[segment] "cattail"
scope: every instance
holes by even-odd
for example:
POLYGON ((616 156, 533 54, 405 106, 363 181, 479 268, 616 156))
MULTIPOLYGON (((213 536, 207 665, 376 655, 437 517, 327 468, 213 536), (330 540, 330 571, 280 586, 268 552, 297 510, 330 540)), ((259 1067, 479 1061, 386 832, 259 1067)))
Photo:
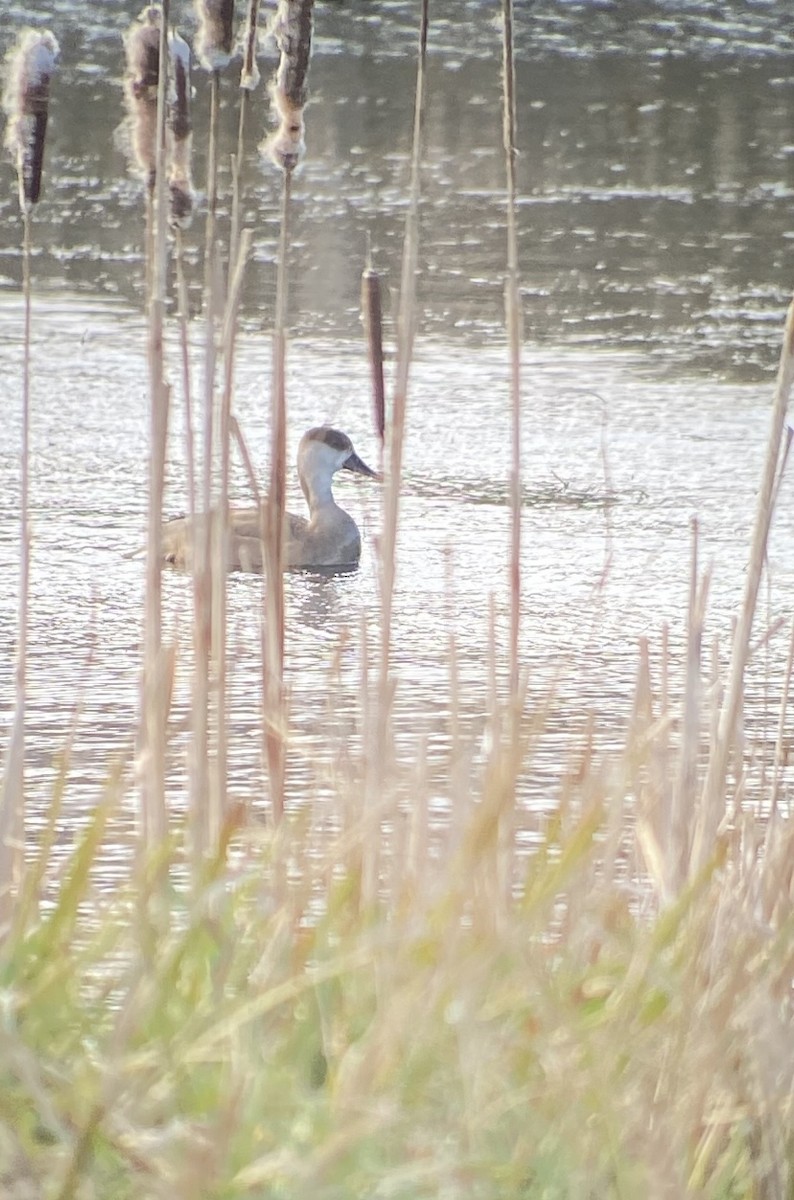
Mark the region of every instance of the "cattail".
POLYGON ((172 226, 183 229, 188 227, 192 218, 194 195, 191 173, 192 135, 192 124, 190 108, 190 53, 187 42, 176 33, 172 31, 169 42, 173 79, 169 97, 168 121, 170 158, 169 171, 170 217, 172 226))
POLYGON ((311 52, 313 0, 280 0, 271 28, 281 55, 279 65, 270 87, 271 100, 279 123, 277 130, 262 144, 261 151, 269 156, 275 165, 288 172, 295 168, 305 152, 303 111, 308 96, 307 79, 311 52))
POLYGON ((243 47, 243 63, 240 80, 240 88, 249 92, 256 89, 260 81, 260 75, 256 59, 258 19, 260 0, 249 0, 249 8, 247 18, 241 34, 241 40, 243 47))
POLYGON ((146 7, 124 36, 127 67, 124 83, 125 98, 129 117, 133 164, 144 178, 150 191, 154 188, 156 172, 157 120, 157 99, 159 72, 160 35, 162 16, 161 11, 156 5, 146 7))
POLYGON ((385 427, 386 421, 383 350, 381 285, 380 277, 369 262, 362 274, 361 298, 362 302, 362 318, 367 337, 370 361, 374 420, 375 430, 382 448, 385 440, 385 427))
POLYGON ((237 153, 234 159, 232 205, 230 239, 230 263, 235 263, 239 244, 241 205, 241 172, 244 155, 246 115, 251 98, 260 81, 260 75, 256 58, 258 39, 258 24, 260 0, 248 0, 248 13, 241 34, 243 61, 240 78, 241 97, 239 111, 237 153))
POLYGON ((230 62, 235 50, 234 21, 234 0, 195 0, 195 6, 199 24, 195 45, 195 50, 201 64, 208 71, 216 72, 224 69, 230 62))
POLYGON ((40 197, 45 137, 47 124, 51 80, 59 54, 59 46, 51 31, 38 32, 30 28, 21 32, 16 48, 10 54, 7 82, 3 97, 3 106, 8 116, 5 143, 15 159, 18 173, 20 207, 27 215, 40 197))

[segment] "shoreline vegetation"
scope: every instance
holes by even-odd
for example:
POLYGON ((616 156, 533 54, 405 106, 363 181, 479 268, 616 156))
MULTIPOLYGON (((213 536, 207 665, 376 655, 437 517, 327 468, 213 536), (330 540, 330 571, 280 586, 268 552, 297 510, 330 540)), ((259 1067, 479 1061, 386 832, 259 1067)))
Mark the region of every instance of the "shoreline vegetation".
POLYGON ((45 829, 35 840, 25 830, 26 639, 31 541, 27 512, 29 348, 36 329, 30 253, 57 43, 52 34, 23 33, 5 77, 6 141, 18 165, 24 261, 19 625, 14 722, 4 739, 0 826, 0 974, 3 998, 0 1193, 11 1198, 409 1198, 569 1200, 622 1197, 784 1200, 794 1189, 794 828, 783 790, 794 629, 780 696, 777 744, 759 772, 742 747, 743 696, 748 663, 766 637, 754 622, 769 530, 789 448, 786 413, 794 371, 794 305, 788 311, 742 601, 725 674, 703 637, 710 579, 700 567, 694 522, 684 678, 675 679, 664 625, 659 653, 641 641, 633 705, 621 744, 597 750, 595 712, 559 772, 558 801, 529 852, 517 846, 517 787, 531 765, 555 695, 533 699, 519 653, 521 514, 521 323, 513 166, 520 139, 512 57, 514 3, 501 0, 502 46, 493 53, 502 84, 506 193, 505 289, 511 413, 510 542, 504 553, 510 616, 506 647, 497 638, 494 604, 481 667, 488 682, 486 737, 476 748, 460 722, 461 692, 454 627, 448 630, 449 821, 437 821, 426 752, 407 764, 397 756, 393 701, 402 684, 391 642, 402 466, 421 249, 420 209, 425 52, 433 37, 432 4, 418 1, 417 77, 392 400, 385 398, 377 271, 367 261, 363 281, 376 430, 384 453, 383 531, 378 543, 380 639, 356 629, 361 659, 357 739, 324 780, 324 795, 301 807, 287 804, 290 734, 283 568, 291 206, 294 170, 306 150, 313 0, 248 3, 239 44, 231 0, 197 0, 196 58, 209 77, 210 145, 206 203, 202 372, 192 379, 182 241, 197 206, 191 170, 191 52, 171 26, 186 15, 168 0, 146 7, 127 33, 125 97, 145 205, 150 454, 140 721, 108 768, 105 795, 55 880, 50 860, 65 811, 72 742, 66 743, 45 829), (232 796, 227 765, 226 528, 230 455, 241 453, 256 497, 256 478, 234 410, 234 367, 240 290, 251 238, 240 217, 242 129, 262 117, 257 46, 266 25, 280 56, 269 91, 275 127, 260 149, 281 176, 282 198, 270 403, 269 505, 263 507, 262 742, 268 820, 232 796), (165 793, 176 648, 163 634, 161 532, 169 421, 183 431, 190 512, 220 511, 192 553, 192 664, 186 817, 177 824, 167 810, 165 793), (217 232, 218 106, 240 46, 243 66, 229 246, 217 232), (137 798, 136 856, 114 891, 103 888, 99 863, 131 795, 137 798), (172 263, 180 353, 166 361, 168 262, 172 263))

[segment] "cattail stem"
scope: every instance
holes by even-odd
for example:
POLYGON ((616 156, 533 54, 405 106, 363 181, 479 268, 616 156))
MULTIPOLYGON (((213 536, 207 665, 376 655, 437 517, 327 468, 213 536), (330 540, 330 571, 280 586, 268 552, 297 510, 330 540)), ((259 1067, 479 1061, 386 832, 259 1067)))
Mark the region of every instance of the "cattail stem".
POLYGON ((196 0, 195 6, 199 22, 195 49, 201 65, 211 74, 204 277, 204 300, 205 320, 201 508, 201 520, 194 523, 192 555, 194 602, 194 667, 192 693, 193 727, 192 750, 193 785, 191 823, 191 854, 195 884, 204 879, 205 855, 215 855, 220 842, 225 797, 219 793, 217 773, 211 778, 209 767, 213 668, 218 667, 213 657, 212 633, 213 570, 219 572, 225 588, 225 562, 213 561, 212 491, 215 444, 215 415, 216 333, 223 308, 224 282, 216 236, 218 169, 218 130, 220 91, 220 72, 229 64, 234 48, 234 0, 196 0))
POLYGON ((287 708, 284 681, 285 615, 284 596, 284 532, 286 497, 286 348, 288 305, 289 261, 291 241, 290 213, 292 172, 305 150, 303 112, 307 97, 307 77, 311 51, 313 0, 279 0, 273 27, 280 54, 279 64, 269 92, 280 126, 261 148, 282 171, 282 200, 274 327, 271 402, 271 453, 269 498, 264 518, 265 566, 265 619, 263 665, 264 714, 264 747, 274 821, 279 821, 283 813, 286 775, 287 708))
POLYGON ((237 143, 237 149, 232 161, 232 201, 229 246, 229 262, 231 266, 236 260, 240 233, 242 198, 241 192, 242 184, 242 165, 244 154, 244 133, 250 94, 243 90, 240 99, 239 117, 237 143))
POLYGON ((245 264, 250 250, 250 234, 247 230, 241 241, 239 254, 231 277, 221 340, 224 370, 224 380, 220 416, 220 493, 214 532, 216 538, 214 558, 212 621, 213 660, 216 674, 216 746, 214 795, 219 798, 218 827, 213 830, 212 855, 217 854, 220 830, 227 817, 228 808, 226 802, 228 766, 227 701, 228 680, 226 566, 229 556, 229 492, 231 425, 231 407, 233 391, 237 320, 245 264))
POLYGON ((286 344, 289 274, 291 171, 283 171, 283 183, 273 347, 271 402, 271 452, 266 549, 266 637, 267 657, 265 667, 265 748, 274 821, 283 815, 286 759, 285 728, 286 724, 284 682, 285 614, 283 571, 284 567, 284 526, 286 506, 286 439, 287 417, 286 394, 286 344))
POLYGON ((150 391, 150 455, 148 503, 143 683, 141 720, 144 769, 142 801, 143 850, 161 845, 167 834, 167 818, 165 804, 165 751, 167 712, 166 658, 162 644, 162 517, 170 389, 165 380, 164 355, 164 330, 167 242, 165 142, 168 72, 168 44, 167 39, 169 0, 163 0, 161 9, 159 52, 159 77, 157 97, 155 173, 150 205, 152 215, 149 311, 148 354, 150 391))
POLYGON ((193 718, 194 818, 191 822, 194 877, 197 883, 203 876, 205 855, 216 843, 221 824, 221 798, 214 792, 209 775, 212 672, 212 616, 213 574, 215 570, 225 572, 225 564, 213 562, 213 523, 211 519, 215 409, 216 331, 222 309, 222 275, 219 252, 214 247, 205 292, 206 319, 204 357, 203 436, 201 503, 202 517, 194 530, 193 563, 193 580, 195 604, 194 625, 194 670, 192 704, 193 718))
POLYGON ((15 713, 5 766, 0 817, 0 930, 4 930, 11 917, 13 900, 21 884, 24 860, 25 836, 25 763, 31 538, 30 517, 30 369, 31 343, 31 214, 27 210, 23 212, 23 295, 24 317, 23 352, 20 507, 20 568, 17 654, 15 676, 15 713))
POLYGON ((510 599, 509 680, 511 703, 515 706, 519 684, 519 648, 521 585, 520 557, 521 553, 521 332, 516 205, 516 107, 513 44, 513 0, 503 0, 503 140, 505 156, 507 191, 507 271, 505 285, 505 313, 509 347, 510 367, 511 459, 510 484, 511 529, 510 552, 510 599))
POLYGON ((388 465, 385 490, 381 561, 380 713, 377 756, 383 770, 386 763, 386 740, 392 692, 390 676, 392 619, 396 566, 396 549, 408 385, 415 328, 415 296, 419 249, 419 212, 421 156, 425 101, 426 56, 429 21, 429 0, 422 0, 419 37, 412 143, 410 191, 404 234, 400 294, 397 328, 397 356, 390 428, 388 432, 388 465))
MULTIPOLYGON (((27 675, 31 543, 30 508, 30 374, 32 307, 31 257, 32 220, 30 212, 23 215, 23 280, 24 314, 22 428, 21 449, 21 485, 20 498, 21 520, 20 563, 19 632, 16 687, 18 700, 23 711, 25 706, 27 675)), ((24 842, 24 830, 19 828, 20 840, 24 842)))
POLYGON ((194 644, 193 737, 194 819, 191 823, 194 878, 197 885, 203 877, 205 858, 217 844, 222 821, 222 799, 218 792, 218 776, 210 772, 212 712, 213 698, 217 701, 216 678, 217 662, 213 655, 213 630, 212 609, 215 572, 221 573, 225 587, 225 563, 213 560, 213 523, 211 519, 215 444, 215 420, 216 330, 223 303, 222 269, 216 241, 218 126, 220 91, 220 69, 214 66, 211 74, 209 134, 207 169, 207 208, 205 232, 205 265, 204 300, 205 322, 202 477, 201 501, 202 521, 194 531, 193 565, 194 571, 194 644))
POLYGON ((177 228, 175 235, 177 290, 177 305, 180 340, 180 347, 184 412, 184 431, 187 481, 188 511, 193 528, 196 512, 195 455, 190 357, 189 316, 189 306, 187 285, 184 268, 183 240, 181 230, 177 228))
POLYGON ((33 207, 40 199, 51 81, 60 51, 52 32, 23 31, 11 59, 2 103, 8 119, 4 143, 15 159, 23 227, 23 307, 22 420, 21 443, 19 623, 15 675, 15 712, 4 767, 0 800, 0 931, 6 932, 23 877, 25 841, 25 758, 31 546, 30 497, 30 377, 32 305, 31 258, 33 207))
POLYGON ((220 90, 220 70, 212 71, 211 84, 209 133, 207 172, 207 212, 205 236, 205 302, 211 285, 211 276, 213 269, 213 252, 215 247, 216 237, 218 154, 218 133, 220 90))
POLYGON ((249 0, 248 13, 245 28, 243 60, 240 81, 241 92, 238 127, 237 150, 233 165, 233 180, 229 262, 233 265, 237 260, 240 231, 242 198, 241 183, 242 166, 244 159, 244 138, 251 93, 258 85, 260 77, 256 57, 260 0, 249 0))

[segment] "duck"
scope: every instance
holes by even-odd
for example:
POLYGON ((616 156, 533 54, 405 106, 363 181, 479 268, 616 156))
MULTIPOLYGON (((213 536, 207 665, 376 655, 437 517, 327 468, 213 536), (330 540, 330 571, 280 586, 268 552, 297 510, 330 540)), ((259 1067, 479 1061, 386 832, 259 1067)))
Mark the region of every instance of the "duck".
MULTIPOLYGON (((287 512, 285 516, 285 536, 284 555, 285 567, 291 569, 353 568, 358 564, 361 553, 361 536, 355 521, 334 499, 332 488, 333 476, 342 469, 377 480, 383 478, 358 456, 348 435, 337 429, 325 425, 309 429, 301 438, 297 456, 297 473, 309 512, 309 519, 287 512)), ((262 506, 231 510, 229 514, 227 570, 259 573, 263 571, 262 506)), ((163 528, 163 561, 181 569, 190 568, 194 538, 194 523, 188 516, 167 521, 163 528)), ((200 530, 204 519, 199 516, 196 520, 200 530)), ((217 513, 213 513, 211 520, 217 520, 217 513)))

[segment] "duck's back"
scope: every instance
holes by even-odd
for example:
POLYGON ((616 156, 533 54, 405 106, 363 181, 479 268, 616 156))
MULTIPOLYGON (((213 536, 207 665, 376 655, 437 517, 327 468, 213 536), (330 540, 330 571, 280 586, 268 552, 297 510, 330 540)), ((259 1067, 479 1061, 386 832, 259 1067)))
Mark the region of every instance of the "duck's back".
MULTIPOLYGON (((361 543, 359 531, 353 519, 337 505, 332 504, 315 513, 311 521, 290 513, 285 514, 285 566, 291 569, 356 565, 360 557, 361 543)), ((262 519, 265 515, 259 507, 235 509, 230 511, 227 570, 259 573, 263 571, 262 519)), ((204 517, 196 517, 195 525, 189 518, 180 518, 167 522, 163 529, 163 559, 181 569, 190 569, 194 536, 201 537, 206 527, 204 517)), ((212 524, 217 527, 217 512, 212 513, 212 524)))

